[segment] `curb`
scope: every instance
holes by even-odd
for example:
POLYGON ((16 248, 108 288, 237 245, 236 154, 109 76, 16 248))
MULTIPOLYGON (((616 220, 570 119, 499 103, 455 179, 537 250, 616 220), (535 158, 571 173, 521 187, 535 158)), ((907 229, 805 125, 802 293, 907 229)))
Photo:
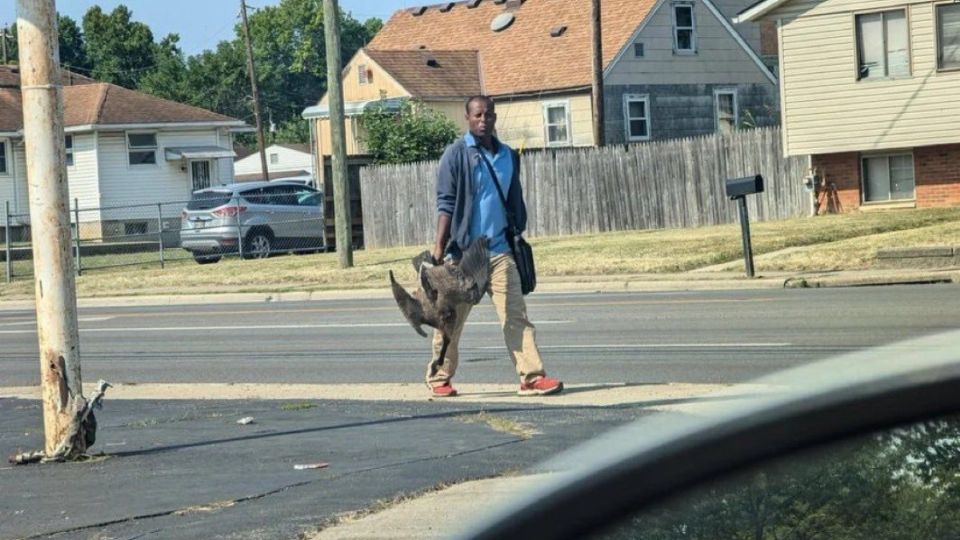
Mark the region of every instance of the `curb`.
MULTIPOLYGON (((773 272, 761 274, 753 278, 725 275, 717 276, 701 273, 623 276, 617 280, 605 276, 570 276, 554 281, 550 278, 543 279, 538 285, 538 293, 588 293, 651 292, 804 288, 851 287, 891 285, 960 283, 960 268, 919 271, 891 271, 878 274, 851 272, 836 274, 791 275, 785 272, 773 272)), ((327 300, 391 299, 390 290, 385 287, 374 289, 352 289, 308 291, 203 294, 126 296, 78 298, 78 307, 86 308, 107 307, 250 303, 278 303, 327 300)), ((33 299, 0 301, 0 310, 26 310, 36 308, 33 299)))

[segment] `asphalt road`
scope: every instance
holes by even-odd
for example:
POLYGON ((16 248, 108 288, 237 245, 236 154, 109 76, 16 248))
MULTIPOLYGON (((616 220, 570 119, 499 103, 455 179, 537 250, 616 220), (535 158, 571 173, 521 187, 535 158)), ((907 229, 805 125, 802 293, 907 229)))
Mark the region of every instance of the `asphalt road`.
MULTIPOLYGON (((766 373, 845 352, 960 327, 960 288, 951 284, 832 289, 580 294, 535 294, 528 298, 528 310, 535 325, 548 372, 570 382, 666 382, 725 383, 741 382, 766 373)), ((105 379, 123 383, 246 382, 297 383, 420 382, 430 346, 407 325, 390 298, 307 302, 82 309, 80 313, 82 367, 85 380, 105 379)), ((511 382, 515 380, 491 305, 487 299, 473 312, 461 344, 460 382, 511 382)), ((0 387, 39 384, 35 319, 30 311, 0 311, 0 387)))

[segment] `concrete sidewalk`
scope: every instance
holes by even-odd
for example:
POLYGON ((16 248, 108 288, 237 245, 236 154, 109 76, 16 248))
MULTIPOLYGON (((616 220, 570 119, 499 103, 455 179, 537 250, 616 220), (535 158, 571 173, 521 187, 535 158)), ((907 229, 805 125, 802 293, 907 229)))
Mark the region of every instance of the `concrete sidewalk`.
MULTIPOLYGON (((894 269, 851 271, 760 272, 753 278, 746 277, 744 272, 710 272, 656 273, 613 275, 546 276, 538 279, 537 293, 558 293, 581 292, 585 293, 755 289, 845 287, 860 286, 935 283, 960 283, 960 266, 938 269, 894 269)), ((389 287, 374 289, 354 289, 340 290, 213 294, 147 295, 100 297, 82 297, 77 300, 80 307, 106 307, 148 305, 174 305, 224 303, 262 303, 368 298, 391 298, 389 287)), ((0 300, 0 310, 33 309, 33 299, 0 300)))
MULTIPOLYGON (((401 387, 382 389, 400 400, 273 399, 263 394, 250 399, 160 399, 131 387, 110 396, 98 414, 99 426, 93 452, 104 453, 87 462, 12 466, 0 462, 0 538, 295 538, 321 531, 321 538, 447 538, 480 512, 478 498, 488 507, 531 484, 521 476, 547 457, 644 415, 702 402, 717 385, 648 385, 573 386, 566 395, 522 400, 503 400, 503 388, 463 388, 473 399, 429 400, 421 389, 417 398, 403 395, 401 387), (242 425, 237 420, 251 416, 254 422, 242 425), (63 494, 53 504, 51 494, 63 494)), ((0 453, 3 457, 42 446, 42 413, 38 399, 22 399, 0 386, 0 453)), ((286 396, 284 389, 274 389, 273 397, 286 396)))

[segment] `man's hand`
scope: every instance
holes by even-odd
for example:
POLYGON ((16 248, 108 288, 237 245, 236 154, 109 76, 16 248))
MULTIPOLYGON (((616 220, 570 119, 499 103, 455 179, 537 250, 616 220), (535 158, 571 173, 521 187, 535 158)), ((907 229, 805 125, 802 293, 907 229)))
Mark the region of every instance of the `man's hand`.
POLYGON ((451 217, 447 214, 441 212, 439 215, 435 239, 435 243, 432 254, 436 264, 442 264, 443 260, 445 247, 450 235, 451 221, 451 217))

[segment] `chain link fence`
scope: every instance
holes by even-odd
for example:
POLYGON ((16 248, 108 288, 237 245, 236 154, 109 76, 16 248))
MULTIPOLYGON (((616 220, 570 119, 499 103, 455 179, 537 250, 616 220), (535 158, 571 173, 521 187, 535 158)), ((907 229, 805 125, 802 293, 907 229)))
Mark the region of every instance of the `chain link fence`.
MULTIPOLYGON (((260 259, 284 253, 302 254, 326 251, 322 193, 296 186, 269 186, 246 192, 214 191, 199 195, 188 201, 170 201, 151 204, 80 208, 75 199, 71 209, 71 249, 77 274, 110 268, 131 267, 164 267, 171 264, 215 263, 224 258, 260 259)), ((6 281, 32 277, 33 269, 29 214, 13 213, 6 202, 3 215, 0 256, 4 264, 6 281)))

